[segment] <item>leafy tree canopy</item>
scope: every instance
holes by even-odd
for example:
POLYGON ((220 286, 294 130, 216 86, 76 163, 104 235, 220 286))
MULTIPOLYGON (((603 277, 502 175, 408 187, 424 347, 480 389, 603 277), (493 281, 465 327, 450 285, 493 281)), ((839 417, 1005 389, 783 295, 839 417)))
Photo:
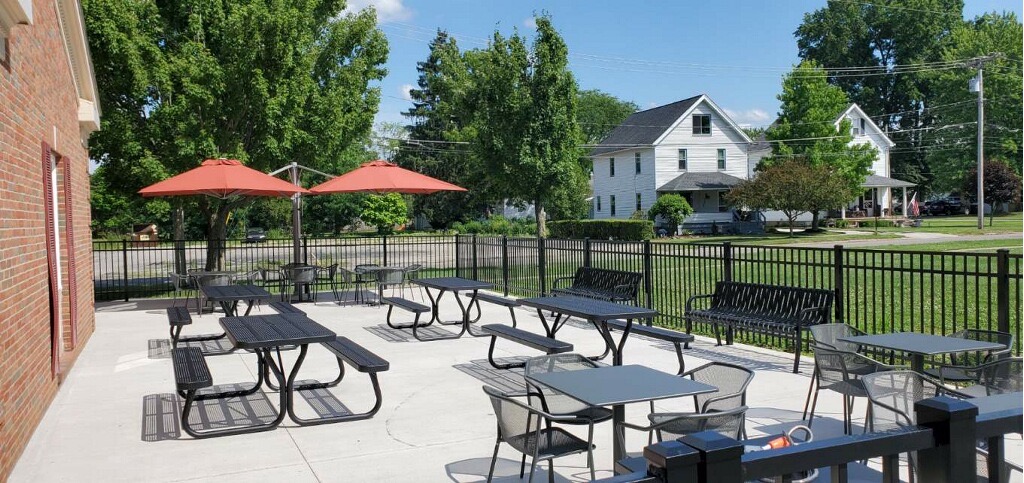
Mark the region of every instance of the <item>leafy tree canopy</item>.
MULTIPOLYGON (((1012 166, 1001 160, 989 158, 984 164, 984 201, 993 206, 993 214, 999 209, 998 204, 1020 201, 1022 192, 1021 177, 1012 166)), ((961 193, 969 195, 972 200, 977 200, 977 167, 973 167, 964 174, 961 183, 961 193)))
POLYGON ((613 129, 620 124, 628 117, 640 109, 634 102, 622 100, 614 96, 595 89, 580 91, 578 95, 578 105, 577 116, 583 135, 584 142, 588 144, 597 144, 613 129))
POLYGON ((369 225, 376 227, 379 234, 388 234, 392 233, 395 225, 403 224, 408 220, 406 203, 399 193, 389 193, 384 195, 369 195, 364 198, 360 219, 369 225))

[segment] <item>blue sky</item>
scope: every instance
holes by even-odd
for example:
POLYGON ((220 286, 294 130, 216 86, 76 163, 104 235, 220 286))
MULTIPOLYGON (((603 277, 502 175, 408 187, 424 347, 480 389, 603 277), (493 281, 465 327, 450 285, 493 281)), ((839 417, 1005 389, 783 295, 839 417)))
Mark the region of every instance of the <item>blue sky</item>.
MULTIPOLYGON (((805 13, 825 6, 825 0, 773 0, 647 1, 628 2, 601 0, 516 1, 478 0, 350 0, 351 9, 373 4, 390 45, 387 77, 381 82, 382 98, 377 122, 406 122, 400 113, 408 108, 407 92, 417 81, 416 63, 426 58, 430 41, 439 27, 454 35, 463 49, 482 48, 496 28, 506 35, 514 29, 533 39, 533 13, 547 11, 570 49, 570 66, 581 89, 597 89, 636 103, 643 109, 706 93, 740 124, 757 126, 769 124, 778 108, 777 96, 782 76, 798 59, 794 33, 805 13)), ((1021 0, 966 0, 965 16, 969 18, 987 11, 1013 11, 1021 18, 1021 0)))

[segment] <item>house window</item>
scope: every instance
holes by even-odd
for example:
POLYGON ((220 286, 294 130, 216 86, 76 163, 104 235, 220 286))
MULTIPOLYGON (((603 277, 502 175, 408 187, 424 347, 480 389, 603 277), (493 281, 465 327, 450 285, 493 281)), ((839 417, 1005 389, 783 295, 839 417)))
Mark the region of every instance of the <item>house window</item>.
POLYGON ((642 194, 640 193, 636 193, 636 211, 641 211, 642 209, 642 194))
POLYGON ((724 213, 729 211, 729 207, 725 196, 727 192, 725 191, 718 191, 718 212, 724 213))
POLYGON ((717 165, 719 170, 726 170, 726 149, 717 149, 717 165))
POLYGON ((678 170, 687 170, 687 149, 678 149, 678 170))
POLYGON ((609 176, 614 178, 615 174, 615 158, 609 158, 609 176))
POLYGON ((635 161, 635 173, 640 175, 641 171, 641 154, 639 153, 635 153, 634 157, 635 161))
POLYGON ((861 134, 866 133, 866 120, 862 118, 860 120, 860 132, 863 133, 861 134))
POLYGON ((602 210, 601 198, 602 197, 598 196, 596 198, 596 211, 599 212, 602 210))
POLYGON ((9 46, 8 33, 2 25, 0 25, 0 67, 3 67, 9 69, 10 65, 9 52, 9 46))
POLYGON ((610 195, 610 216, 615 217, 616 215, 616 199, 615 195, 610 195))
POLYGON ((693 135, 711 135, 711 116, 707 114, 698 114, 692 116, 693 124, 693 135))

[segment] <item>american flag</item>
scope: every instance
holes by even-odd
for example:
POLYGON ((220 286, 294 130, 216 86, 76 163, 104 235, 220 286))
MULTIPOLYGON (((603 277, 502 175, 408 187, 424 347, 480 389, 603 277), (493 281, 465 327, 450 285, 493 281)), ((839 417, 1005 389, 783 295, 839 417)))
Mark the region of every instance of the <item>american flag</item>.
POLYGON ((916 217, 920 215, 919 204, 916 198, 916 192, 915 192, 909 204, 909 215, 916 217))

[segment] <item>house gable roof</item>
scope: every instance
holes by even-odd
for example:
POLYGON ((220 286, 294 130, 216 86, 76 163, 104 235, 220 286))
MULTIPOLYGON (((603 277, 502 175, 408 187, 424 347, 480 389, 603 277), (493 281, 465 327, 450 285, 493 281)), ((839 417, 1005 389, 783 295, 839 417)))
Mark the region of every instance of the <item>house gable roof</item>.
POLYGON ((856 113, 861 118, 866 120, 868 125, 886 142, 889 147, 893 147, 895 144, 875 122, 854 102, 836 118, 834 125, 838 128, 842 120, 851 113, 856 113))
POLYGON ((699 95, 684 100, 642 111, 635 112, 607 135, 591 152, 592 156, 600 155, 632 148, 652 145, 704 96, 699 95))
POLYGON ((674 129, 687 118, 692 110, 703 101, 707 103, 718 115, 721 119, 725 120, 727 125, 740 135, 744 142, 749 143, 754 143, 742 129, 726 113, 705 94, 701 94, 697 100, 690 105, 688 109, 679 116, 670 128, 664 131, 653 144, 660 144, 663 139, 667 136, 670 131, 674 129))

